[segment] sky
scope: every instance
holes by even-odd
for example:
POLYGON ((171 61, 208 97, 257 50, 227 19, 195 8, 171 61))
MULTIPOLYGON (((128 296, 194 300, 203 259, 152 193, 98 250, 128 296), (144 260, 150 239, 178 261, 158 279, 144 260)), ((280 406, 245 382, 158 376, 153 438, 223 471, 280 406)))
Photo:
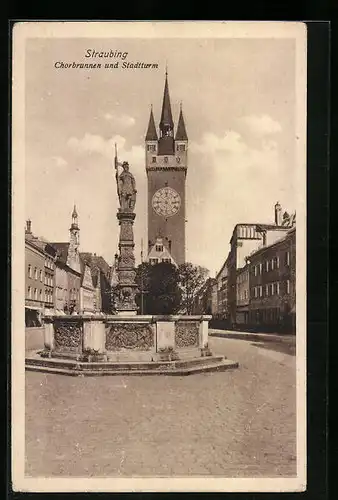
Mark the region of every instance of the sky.
POLYGON ((272 223, 274 219, 274 205, 278 200, 286 211, 294 211, 296 206, 294 183, 296 167, 295 106, 295 43, 293 39, 210 39, 84 39, 40 39, 28 39, 26 46, 25 79, 25 217, 31 219, 33 233, 52 241, 68 241, 72 210, 75 202, 79 214, 80 250, 102 255, 110 265, 118 246, 117 199, 113 165, 113 144, 117 142, 119 159, 128 162, 137 184, 136 218, 134 229, 136 263, 140 262, 141 239, 147 243, 147 198, 144 141, 152 103, 156 126, 160 119, 166 64, 173 115, 176 126, 181 101, 189 140, 186 213, 186 257, 188 261, 208 268, 212 277, 220 269, 229 252, 229 243, 235 223, 272 223), (125 61, 132 62, 158 63, 158 69, 55 69, 54 62, 114 62, 119 59, 89 59, 84 57, 87 49, 129 52, 125 61))

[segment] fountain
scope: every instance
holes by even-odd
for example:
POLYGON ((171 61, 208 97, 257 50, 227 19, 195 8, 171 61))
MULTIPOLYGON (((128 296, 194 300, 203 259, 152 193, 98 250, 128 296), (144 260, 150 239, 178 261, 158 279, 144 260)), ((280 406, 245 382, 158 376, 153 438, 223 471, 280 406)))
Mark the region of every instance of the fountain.
POLYGON ((119 244, 119 254, 115 255, 114 274, 112 297, 112 314, 104 315, 48 316, 44 317, 44 350, 26 356, 26 369, 74 375, 117 375, 146 374, 184 375, 209 371, 219 371, 237 367, 239 363, 211 354, 208 343, 208 323, 212 316, 202 315, 191 316, 185 315, 138 315, 135 299, 136 292, 133 224, 136 216, 135 209, 137 189, 134 177, 130 171, 128 162, 119 163, 115 146, 115 175, 119 204, 117 219, 120 227, 119 244), (122 166, 122 171, 119 175, 118 168, 122 166))

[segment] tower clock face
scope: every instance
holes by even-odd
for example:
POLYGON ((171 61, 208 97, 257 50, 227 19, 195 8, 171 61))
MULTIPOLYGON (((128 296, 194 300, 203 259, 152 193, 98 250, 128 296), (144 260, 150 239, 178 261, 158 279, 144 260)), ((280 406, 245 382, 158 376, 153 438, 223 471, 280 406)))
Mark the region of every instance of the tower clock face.
POLYGON ((179 194, 172 188, 168 187, 164 187, 156 191, 152 199, 152 205, 155 212, 159 215, 165 217, 169 217, 174 215, 178 213, 181 205, 181 199, 179 194))

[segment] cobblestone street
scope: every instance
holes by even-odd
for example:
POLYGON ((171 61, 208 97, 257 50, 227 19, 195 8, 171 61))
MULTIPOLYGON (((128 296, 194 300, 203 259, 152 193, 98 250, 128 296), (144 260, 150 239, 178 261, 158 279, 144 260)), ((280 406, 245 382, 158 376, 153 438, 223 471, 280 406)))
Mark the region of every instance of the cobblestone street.
POLYGON ((31 372, 26 372, 26 474, 30 476, 129 476, 212 475, 226 477, 275 477, 296 475, 296 421, 295 356, 280 345, 214 337, 209 340, 214 354, 222 354, 240 363, 238 369, 216 373, 197 374, 184 377, 152 376, 77 377, 31 372))

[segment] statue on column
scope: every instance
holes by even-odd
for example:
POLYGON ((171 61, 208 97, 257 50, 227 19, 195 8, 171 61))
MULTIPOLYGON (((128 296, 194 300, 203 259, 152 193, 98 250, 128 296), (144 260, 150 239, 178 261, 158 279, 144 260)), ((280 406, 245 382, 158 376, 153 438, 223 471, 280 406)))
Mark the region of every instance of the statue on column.
POLYGON ((118 162, 117 156, 116 143, 115 145, 115 163, 117 192, 119 200, 120 206, 120 211, 132 212, 134 209, 136 201, 136 194, 137 192, 135 179, 133 175, 129 170, 129 163, 125 161, 122 163, 118 162), (118 169, 119 165, 123 170, 119 175, 118 169))
POLYGON ((115 145, 115 173, 117 192, 120 206, 116 215, 119 222, 120 229, 119 242, 119 255, 115 255, 114 269, 116 270, 116 275, 113 280, 113 285, 115 279, 116 285, 113 289, 112 295, 113 309, 116 308, 117 314, 136 314, 137 308, 135 301, 135 297, 137 286, 135 282, 135 268, 134 245, 133 225, 136 215, 134 211, 136 200, 136 183, 134 177, 129 170, 129 166, 128 162, 119 163, 117 158, 116 143, 115 145), (122 167, 122 172, 119 173, 118 167, 122 167))

